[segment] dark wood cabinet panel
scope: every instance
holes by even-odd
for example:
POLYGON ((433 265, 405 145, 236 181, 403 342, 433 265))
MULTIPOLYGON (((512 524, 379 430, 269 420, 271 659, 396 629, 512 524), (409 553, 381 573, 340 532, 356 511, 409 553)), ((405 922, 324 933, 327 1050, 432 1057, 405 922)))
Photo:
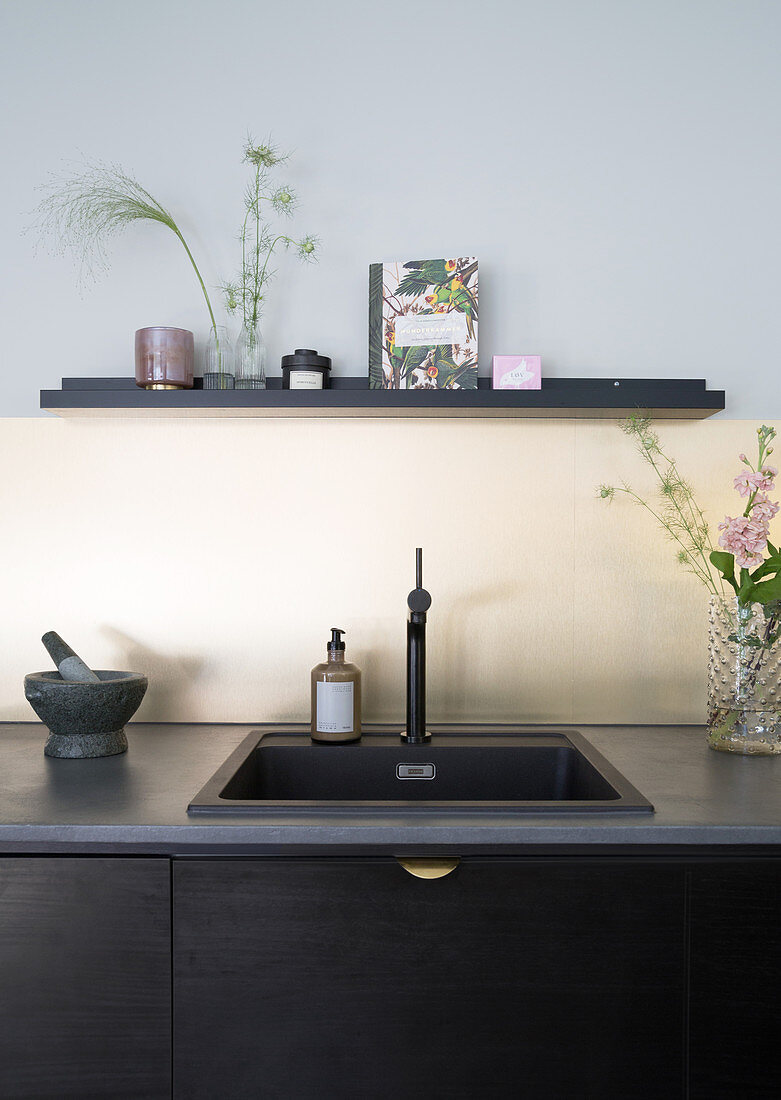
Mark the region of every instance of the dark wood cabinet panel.
POLYGON ((731 1100, 776 1099, 781 1093, 781 1057, 778 1038, 781 1027, 781 860, 752 860, 720 862, 691 869, 690 899, 691 955, 690 970, 691 1100, 731 1100))
POLYGON ((393 860, 267 860, 187 860, 174 863, 174 1095, 182 1100, 258 1097, 286 1100, 458 1098, 548 1100, 673 1098, 684 1094, 685 954, 684 869, 652 861, 466 859, 451 875, 431 882, 413 878, 393 860))
MULTIPOLYGON (((174 1002, 175 1058, 174 1095, 181 1100, 258 1097, 285 1100, 415 1100, 419 1098, 559 1100, 598 1098, 730 1100, 777 1097, 781 1064, 776 1041, 781 1018, 777 988, 781 966, 781 859, 740 859, 681 863, 650 859, 467 859, 448 877, 430 882, 411 877, 392 859, 278 859, 187 859, 174 862, 174 1002)), ((170 864, 165 858, 0 857, 0 1096, 5 1100, 168 1097, 171 1092, 170 864)))
POLYGON ((0 1096, 5 1100, 53 1100, 97 1098, 152 1100, 170 1096, 171 1068, 170 1023, 170 862, 164 859, 0 857, 0 1096))

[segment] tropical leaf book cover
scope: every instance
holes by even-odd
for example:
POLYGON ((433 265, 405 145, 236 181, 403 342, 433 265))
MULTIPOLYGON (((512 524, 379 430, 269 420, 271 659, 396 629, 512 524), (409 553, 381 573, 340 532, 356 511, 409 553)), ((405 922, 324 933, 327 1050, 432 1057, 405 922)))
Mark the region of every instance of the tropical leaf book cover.
POLYGON ((476 389, 478 373, 478 263, 474 257, 371 264, 369 271, 369 387, 374 389, 476 389))

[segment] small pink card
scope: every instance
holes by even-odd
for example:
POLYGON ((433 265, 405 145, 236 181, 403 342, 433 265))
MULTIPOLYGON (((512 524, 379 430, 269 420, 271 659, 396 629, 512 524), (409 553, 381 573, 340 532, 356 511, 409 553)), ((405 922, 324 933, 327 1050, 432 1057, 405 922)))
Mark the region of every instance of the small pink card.
POLYGON ((541 356, 495 355, 493 359, 493 389, 541 389, 541 356))

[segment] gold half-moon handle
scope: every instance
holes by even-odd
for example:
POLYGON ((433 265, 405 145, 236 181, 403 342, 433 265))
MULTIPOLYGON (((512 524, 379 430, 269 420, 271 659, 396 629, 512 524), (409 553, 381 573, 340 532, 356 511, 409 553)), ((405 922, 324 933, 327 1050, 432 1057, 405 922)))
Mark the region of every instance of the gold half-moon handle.
POLYGON ((397 862, 410 874, 421 879, 439 879, 449 874, 460 864, 460 857, 444 858, 397 858, 397 862))

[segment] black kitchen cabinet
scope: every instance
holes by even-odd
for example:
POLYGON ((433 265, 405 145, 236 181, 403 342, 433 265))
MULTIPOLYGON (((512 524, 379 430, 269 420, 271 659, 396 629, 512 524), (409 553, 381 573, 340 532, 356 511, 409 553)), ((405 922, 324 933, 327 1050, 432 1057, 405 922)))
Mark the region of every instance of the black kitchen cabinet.
POLYGON ((781 860, 748 859, 717 862, 692 869, 690 885, 691 960, 690 964, 691 1100, 775 1100, 781 1091, 781 1057, 778 1046, 781 1012, 778 987, 781 976, 781 860))
POLYGON ((281 859, 183 860, 174 863, 174 1096, 182 1100, 257 1097, 285 1100, 475 1098, 582 1100, 612 1097, 663 1100, 685 1096, 686 936, 686 869, 674 863, 623 860, 490 858, 465 860, 449 876, 428 882, 411 876, 393 859, 281 859))
MULTIPOLYGON (((173 860, 173 1094, 177 1099, 384 1100, 483 1098, 761 1100, 778 1096, 781 950, 781 860, 770 858, 487 857, 466 859, 450 875, 432 882, 411 877, 392 857, 368 858, 188 858, 173 860)), ((5 1100, 116 1098, 147 1100, 171 1096, 171 862, 164 857, 0 857, 0 1096, 5 1100)))
POLYGON ((0 1096, 5 1100, 63 1100, 67 1098, 129 1098, 151 1100, 170 1096, 171 1068, 170 1027, 170 863, 166 858, 4 857, 0 859, 0 1096))

